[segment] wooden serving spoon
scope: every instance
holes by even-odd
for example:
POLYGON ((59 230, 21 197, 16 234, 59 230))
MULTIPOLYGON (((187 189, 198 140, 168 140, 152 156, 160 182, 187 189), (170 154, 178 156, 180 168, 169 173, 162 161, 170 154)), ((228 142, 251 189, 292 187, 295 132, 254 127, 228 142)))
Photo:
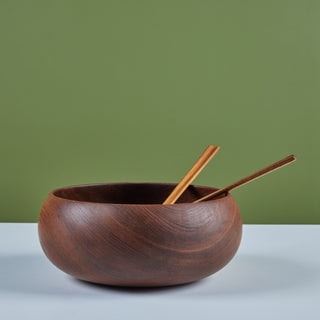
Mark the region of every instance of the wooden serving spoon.
POLYGON ((189 171, 183 178, 180 182, 174 189, 171 193, 163 203, 164 204, 174 204, 176 201, 186 189, 198 175, 201 171, 213 157, 218 151, 220 148, 219 146, 217 147, 210 145, 209 145, 197 161, 189 171))
POLYGON ((215 191, 193 202, 194 203, 198 203, 205 200, 210 199, 212 199, 220 195, 230 191, 239 187, 262 176, 271 172, 275 170, 296 160, 295 155, 291 155, 271 165, 252 174, 240 180, 221 189, 215 191))

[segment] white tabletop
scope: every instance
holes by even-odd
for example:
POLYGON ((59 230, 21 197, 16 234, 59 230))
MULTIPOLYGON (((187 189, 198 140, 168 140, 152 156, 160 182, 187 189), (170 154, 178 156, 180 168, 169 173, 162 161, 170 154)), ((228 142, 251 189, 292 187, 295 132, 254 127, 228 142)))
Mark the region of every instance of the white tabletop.
POLYGON ((320 319, 320 225, 245 225, 240 249, 233 260, 223 269, 210 277, 192 284, 168 288, 146 289, 113 288, 88 284, 75 279, 65 274, 52 265, 43 253, 38 241, 36 224, 15 224, 1 223, 0 228, 0 319, 31 319, 35 320, 68 319, 146 319, 150 320, 157 319, 257 319, 261 320, 266 319, 320 319))

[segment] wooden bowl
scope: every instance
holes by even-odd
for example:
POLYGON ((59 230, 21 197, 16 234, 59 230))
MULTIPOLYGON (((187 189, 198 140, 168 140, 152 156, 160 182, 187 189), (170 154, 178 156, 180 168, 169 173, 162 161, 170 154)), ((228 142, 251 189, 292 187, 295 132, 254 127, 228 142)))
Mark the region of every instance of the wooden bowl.
POLYGON ((154 183, 112 183, 110 184, 96 184, 67 187, 52 191, 45 200, 40 213, 38 228, 41 246, 52 263, 65 272, 79 279, 95 283, 119 286, 168 286, 192 282, 211 275, 226 265, 236 253, 240 243, 242 231, 242 224, 240 212, 236 202, 232 196, 228 194, 217 199, 195 204, 191 202, 215 190, 215 188, 200 186, 190 186, 180 198, 177 204, 169 205, 161 204, 174 188, 176 184, 154 183))

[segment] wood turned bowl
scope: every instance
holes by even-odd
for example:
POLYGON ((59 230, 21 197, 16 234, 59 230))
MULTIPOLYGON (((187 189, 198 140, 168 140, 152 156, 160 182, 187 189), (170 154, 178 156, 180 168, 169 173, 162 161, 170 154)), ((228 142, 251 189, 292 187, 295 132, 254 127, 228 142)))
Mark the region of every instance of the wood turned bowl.
POLYGON ((79 279, 95 283, 117 286, 135 286, 139 287, 176 285, 192 282, 208 276, 223 268, 234 256, 239 246, 242 232, 242 224, 240 212, 236 202, 229 193, 219 198, 194 204, 191 202, 215 190, 215 188, 191 185, 174 205, 161 205, 177 184, 161 183, 110 183, 73 186, 54 190, 45 199, 40 214, 38 228, 40 243, 46 255, 54 265, 63 271, 79 279))

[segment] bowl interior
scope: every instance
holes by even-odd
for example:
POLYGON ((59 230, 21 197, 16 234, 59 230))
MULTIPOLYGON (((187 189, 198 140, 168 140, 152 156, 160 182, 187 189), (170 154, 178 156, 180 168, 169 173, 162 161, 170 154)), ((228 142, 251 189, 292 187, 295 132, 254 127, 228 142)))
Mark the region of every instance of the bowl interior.
MULTIPOLYGON (((58 189, 53 192, 56 197, 58 197, 75 201, 103 203, 130 204, 161 204, 171 192, 177 184, 163 183, 113 183, 111 184, 102 184, 82 185, 69 187, 58 189)), ((217 188, 190 185, 176 202, 177 203, 189 203, 215 190, 217 188)))

